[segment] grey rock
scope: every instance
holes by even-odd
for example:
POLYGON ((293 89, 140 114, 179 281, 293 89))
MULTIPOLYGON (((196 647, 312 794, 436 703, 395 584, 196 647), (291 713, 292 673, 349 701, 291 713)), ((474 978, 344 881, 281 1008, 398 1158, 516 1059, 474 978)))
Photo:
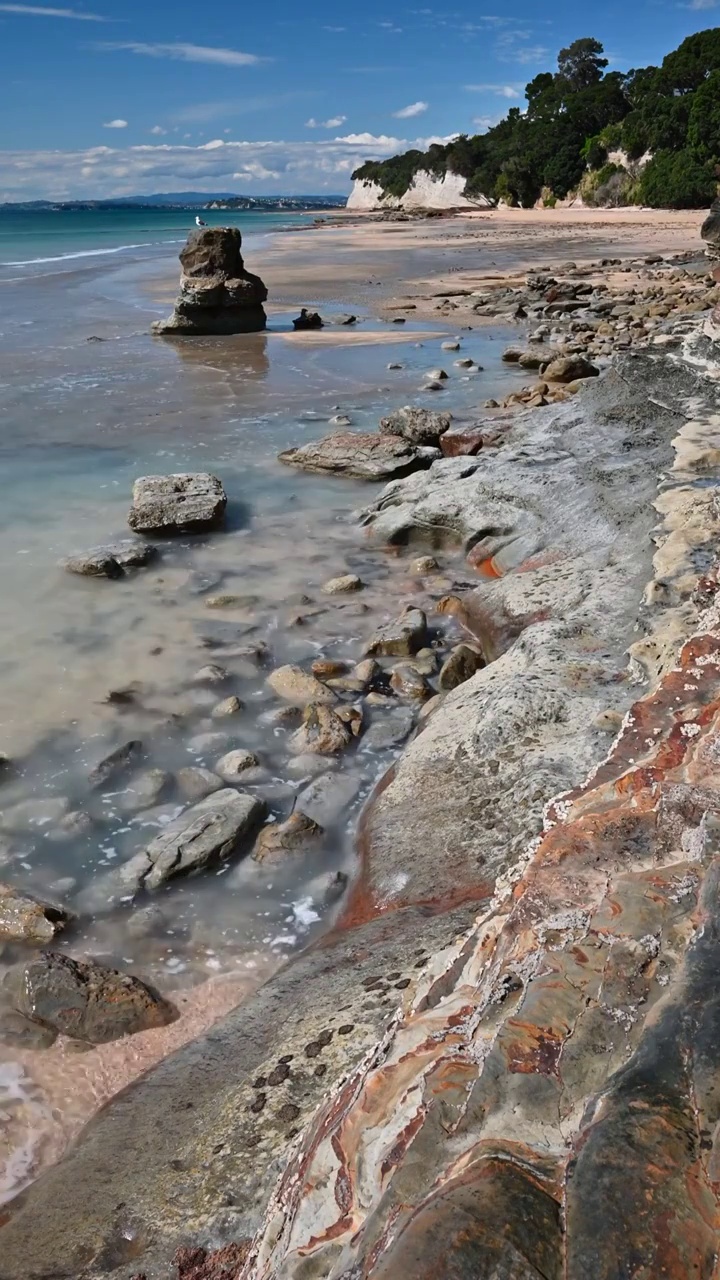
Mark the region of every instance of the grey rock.
POLYGON ((148 476, 137 478, 133 488, 133 502, 128 518, 129 526, 137 532, 175 535, 214 530, 222 526, 224 522, 227 498, 220 479, 208 473, 178 473, 162 476, 148 476))
POLYGON ((94 825, 92 816, 84 810, 72 810, 64 815, 47 835, 48 839, 59 842, 70 840, 81 839, 88 836, 93 829, 94 825))
POLYGON ((0 883, 0 940, 9 940, 40 944, 48 943, 63 929, 72 917, 70 913, 60 906, 41 901, 32 895, 23 892, 8 884, 0 883))
POLYGON ((423 611, 415 608, 408 608, 402 615, 380 627, 367 645, 365 651, 368 656, 380 655, 395 656, 410 656, 414 654, 427 643, 427 621, 423 611))
POLYGON ((323 584, 322 589, 324 594, 332 595, 356 592, 362 590, 363 586, 362 580, 356 574, 347 574, 342 576, 329 579, 323 584))
POLYGON ((428 467, 432 459, 423 454, 407 441, 393 436, 344 432, 337 432, 322 439, 281 453, 278 458, 282 463, 308 471, 371 480, 380 480, 408 475, 414 471, 428 467))
POLYGON ((148 869, 142 877, 142 883, 149 889, 157 889, 171 878, 204 868, 209 864, 226 860, 236 852, 239 846, 251 836, 265 815, 265 804, 259 798, 227 788, 214 794, 187 810, 169 824, 150 843, 144 851, 148 869))
POLYGON ((230 673, 224 668, 215 664, 207 664, 201 668, 194 674, 193 679, 194 683, 207 684, 217 684, 224 683, 229 677, 230 673))
POLYGON ((377 751, 393 749, 405 742, 412 731, 415 723, 415 716, 413 710, 408 707, 400 707, 384 715, 373 722, 365 733, 363 740, 363 748, 377 751))
POLYGON ((408 405, 381 419, 378 429, 382 435, 400 437, 408 440, 411 444, 437 446, 441 437, 450 427, 452 420, 452 414, 444 412, 439 412, 408 405))
POLYGON ((288 854, 302 853, 316 845, 323 836, 323 829, 314 821, 300 810, 296 810, 282 823, 269 823, 261 830, 251 854, 255 861, 263 863, 272 863, 283 860, 288 854))
POLYGON ((212 719, 219 719, 237 714, 243 710, 244 706, 243 702, 236 695, 232 695, 218 703, 212 708, 211 715, 212 719))

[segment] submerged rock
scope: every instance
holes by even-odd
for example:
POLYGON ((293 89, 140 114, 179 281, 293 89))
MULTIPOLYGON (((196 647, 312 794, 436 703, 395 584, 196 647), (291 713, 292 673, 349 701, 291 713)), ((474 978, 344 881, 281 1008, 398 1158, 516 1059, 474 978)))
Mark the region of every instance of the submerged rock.
POLYGON ((246 270, 241 252, 242 239, 240 229, 233 227, 206 227, 190 234, 179 256, 182 267, 180 290, 173 313, 167 320, 154 322, 152 332, 162 335, 227 335, 260 331, 266 327, 266 316, 263 305, 267 298, 267 289, 260 278, 246 270))
POLYGON ((334 595, 356 592, 362 590, 364 584, 360 578, 354 574, 347 574, 341 576, 329 579, 323 584, 322 588, 323 594, 334 595))
POLYGON ((127 568, 137 568, 147 566, 157 555, 157 549, 152 544, 129 540, 96 547, 83 552, 76 553, 64 559, 61 564, 67 571, 76 575, 102 577, 117 579, 123 577, 127 568))
POLYGON ((0 811, 0 826, 11 831, 29 831, 36 827, 44 827, 59 822, 68 811, 70 802, 66 797, 47 797, 21 801, 0 811))
POLYGON ((340 772, 326 772, 316 778, 299 794, 297 808, 307 817, 324 829, 337 823, 358 794, 362 785, 362 777, 356 773, 340 772))
POLYGON ((8 940, 42 944, 51 941, 65 926, 71 918, 70 913, 60 906, 44 902, 5 883, 0 883, 0 940, 8 940))
POLYGON ((10 970, 3 981, 0 1000, 9 1004, 20 1015, 56 1033, 93 1044, 101 1044, 146 1030, 166 1026, 178 1018, 177 1010, 149 985, 130 974, 124 974, 91 961, 79 961, 60 953, 49 951, 10 970))
POLYGON ((133 502, 128 518, 129 526, 137 532, 174 535, 215 530, 224 523, 227 498, 221 482, 217 477, 207 473, 179 473, 162 476, 147 476, 136 479, 133 489, 133 502))
POLYGON ((256 770, 260 766, 257 757, 250 751, 243 749, 236 749, 225 754, 215 765, 215 772, 223 779, 228 782, 236 782, 251 770, 256 770))
POLYGON ((398 478, 430 466, 434 456, 433 452, 420 450, 402 438, 366 433, 336 432, 324 438, 299 447, 283 451, 278 456, 281 463, 309 471, 372 480, 398 478))
POLYGON ((129 740, 100 761, 91 771, 88 776, 88 782, 93 787, 101 787, 124 772, 140 758, 142 751, 142 742, 138 740, 129 740))
POLYGON ((191 802, 202 800, 207 796, 222 789, 224 783, 218 775, 208 769, 197 766, 188 766, 177 771, 176 778, 178 787, 182 795, 191 802))

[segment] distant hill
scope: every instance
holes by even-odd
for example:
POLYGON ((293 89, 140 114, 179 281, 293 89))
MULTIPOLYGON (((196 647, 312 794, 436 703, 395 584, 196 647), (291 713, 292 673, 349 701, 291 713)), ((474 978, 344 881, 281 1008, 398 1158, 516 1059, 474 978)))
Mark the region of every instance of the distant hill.
POLYGON ((206 209, 211 207, 248 210, 257 209, 262 211, 330 209, 344 206, 347 198, 342 195, 248 196, 225 192, 185 191, 187 192, 158 193, 101 199, 91 199, 63 201, 41 200, 18 202, 8 202, 0 205, 2 210, 83 209, 104 209, 126 207, 150 207, 206 209))

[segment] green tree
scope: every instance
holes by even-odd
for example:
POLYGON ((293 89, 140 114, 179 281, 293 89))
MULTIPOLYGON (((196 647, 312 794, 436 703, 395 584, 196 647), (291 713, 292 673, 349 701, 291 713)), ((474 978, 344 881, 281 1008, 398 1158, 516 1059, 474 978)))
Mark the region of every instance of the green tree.
POLYGON ((558 56, 558 75, 561 80, 567 83, 572 90, 581 90, 598 83, 602 78, 603 72, 609 61, 602 57, 604 50, 603 45, 594 38, 582 38, 575 41, 569 46, 561 50, 558 56))
POLYGON ((702 208, 711 203, 717 192, 717 183, 709 166, 700 162, 692 151, 686 149, 680 152, 660 151, 653 157, 644 170, 640 185, 640 195, 642 203, 658 208, 702 208))
POLYGON ((714 70, 692 96, 692 101, 689 113, 687 141, 700 158, 717 160, 720 156, 720 70, 714 70))

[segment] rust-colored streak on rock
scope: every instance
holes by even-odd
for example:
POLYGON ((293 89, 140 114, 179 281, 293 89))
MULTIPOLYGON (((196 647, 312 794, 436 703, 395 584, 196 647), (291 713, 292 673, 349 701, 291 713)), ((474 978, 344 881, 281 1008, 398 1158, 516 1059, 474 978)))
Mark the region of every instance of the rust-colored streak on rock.
POLYGON ((302 1160, 317 1194, 277 1199, 286 1223, 253 1280, 296 1274, 293 1259, 312 1259, 315 1274, 329 1274, 330 1258, 313 1225, 321 1211, 325 1234, 355 1276, 383 1280, 411 1274, 415 1280, 499 1274, 542 1280, 598 1280, 715 1278, 719 1215, 714 1134, 720 1121, 720 1000, 720 856, 716 831, 720 823, 720 632, 713 630, 685 644, 677 668, 633 708, 607 760, 588 782, 552 805, 546 830, 518 882, 478 918, 471 932, 436 959, 373 1061, 362 1065, 307 1134, 302 1160), (338 1135, 353 1203, 333 1216, 322 1196, 323 1178, 337 1162, 334 1135, 338 1135))

